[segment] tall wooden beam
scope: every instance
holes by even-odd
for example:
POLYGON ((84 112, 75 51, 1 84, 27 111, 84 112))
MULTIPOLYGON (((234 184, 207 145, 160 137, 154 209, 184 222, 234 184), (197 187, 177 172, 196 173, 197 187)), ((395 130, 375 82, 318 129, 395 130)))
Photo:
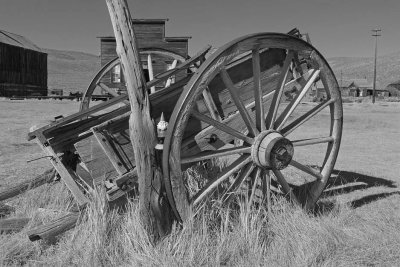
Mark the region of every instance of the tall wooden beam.
POLYGON ((117 48, 117 53, 121 60, 121 65, 126 79, 127 87, 131 108, 131 113, 129 122, 130 138, 133 146, 139 185, 139 207, 141 219, 143 224, 154 238, 164 235, 169 231, 172 221, 165 218, 170 218, 166 207, 161 207, 159 203, 167 203, 159 200, 163 197, 157 192, 161 192, 161 186, 162 176, 160 164, 156 159, 155 149, 154 148, 157 142, 154 126, 150 114, 150 104, 145 79, 140 61, 140 57, 133 27, 131 22, 132 18, 126 0, 106 0, 112 23, 116 40, 117 48))

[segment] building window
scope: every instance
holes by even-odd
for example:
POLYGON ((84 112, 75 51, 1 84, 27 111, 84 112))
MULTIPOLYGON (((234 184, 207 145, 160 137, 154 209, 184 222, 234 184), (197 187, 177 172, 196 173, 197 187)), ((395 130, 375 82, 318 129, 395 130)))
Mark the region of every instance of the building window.
POLYGON ((118 65, 114 67, 111 72, 111 82, 114 83, 121 83, 121 67, 122 66, 118 65))

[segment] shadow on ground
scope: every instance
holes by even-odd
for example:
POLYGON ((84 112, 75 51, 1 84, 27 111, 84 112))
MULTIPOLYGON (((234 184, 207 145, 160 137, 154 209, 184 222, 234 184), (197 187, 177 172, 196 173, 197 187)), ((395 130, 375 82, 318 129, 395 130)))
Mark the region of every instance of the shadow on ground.
MULTIPOLYGON (((321 200, 317 204, 315 211, 315 213, 319 214, 331 211, 335 207, 336 201, 333 197, 350 193, 358 190, 372 188, 372 187, 389 188, 391 189, 398 188, 394 181, 386 179, 353 172, 334 170, 332 173, 325 190, 321 196, 321 200)), ((357 208, 386 197, 397 194, 400 195, 400 191, 382 192, 372 194, 347 202, 352 208, 357 208)))

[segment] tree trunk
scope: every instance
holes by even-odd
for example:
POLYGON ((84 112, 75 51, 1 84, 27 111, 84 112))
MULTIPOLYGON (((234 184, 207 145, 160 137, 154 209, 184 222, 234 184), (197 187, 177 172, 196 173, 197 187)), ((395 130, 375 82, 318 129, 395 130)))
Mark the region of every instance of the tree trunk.
POLYGON ((162 195, 162 177, 160 161, 156 158, 155 147, 157 141, 154 124, 150 115, 150 103, 142 68, 138 49, 132 24, 132 19, 127 5, 126 0, 106 0, 112 23, 116 40, 117 48, 117 53, 121 60, 121 65, 127 84, 127 90, 131 107, 131 113, 129 123, 130 137, 133 148, 138 176, 139 190, 139 207, 141 219, 144 226, 150 235, 155 239, 168 233, 172 224, 172 218, 167 201, 162 195))

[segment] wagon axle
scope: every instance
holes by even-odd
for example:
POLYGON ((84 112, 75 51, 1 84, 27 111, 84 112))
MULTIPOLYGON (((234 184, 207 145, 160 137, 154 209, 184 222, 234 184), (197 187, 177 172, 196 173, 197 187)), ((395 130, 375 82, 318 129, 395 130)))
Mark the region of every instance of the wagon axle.
POLYGON ((262 132, 255 138, 252 146, 251 155, 254 162, 258 166, 263 168, 276 169, 281 170, 287 167, 292 159, 294 152, 293 144, 279 133, 271 130, 267 130, 262 132))

